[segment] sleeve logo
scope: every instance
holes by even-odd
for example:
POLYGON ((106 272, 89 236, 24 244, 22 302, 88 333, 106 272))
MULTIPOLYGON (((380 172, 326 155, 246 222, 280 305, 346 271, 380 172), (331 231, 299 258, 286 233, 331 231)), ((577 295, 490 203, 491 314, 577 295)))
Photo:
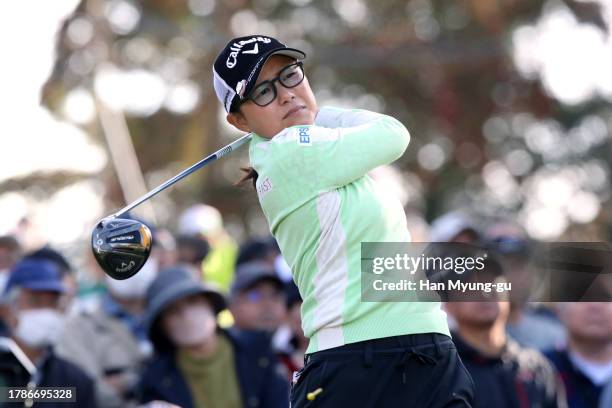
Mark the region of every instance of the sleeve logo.
POLYGON ((274 188, 269 177, 266 177, 257 187, 257 192, 260 199, 261 199, 274 188))
POLYGON ((310 146, 312 144, 309 132, 309 128, 305 127, 300 127, 302 128, 298 128, 298 144, 301 145, 306 145, 310 146))

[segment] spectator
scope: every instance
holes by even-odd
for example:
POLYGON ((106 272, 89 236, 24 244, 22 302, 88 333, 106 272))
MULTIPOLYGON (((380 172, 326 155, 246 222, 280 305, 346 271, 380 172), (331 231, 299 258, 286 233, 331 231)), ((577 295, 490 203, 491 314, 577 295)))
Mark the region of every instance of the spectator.
POLYGON ((201 279, 202 275, 202 263, 207 256, 210 250, 210 247, 206 239, 200 235, 196 234, 196 235, 179 235, 176 240, 177 262, 189 266, 194 271, 194 275, 197 279, 201 279))
POLYGON ((62 277, 65 275, 70 274, 72 270, 71 266, 67 259, 58 251, 47 245, 25 255, 24 258, 36 259, 49 261, 55 264, 59 272, 62 277))
POLYGON ((252 262, 240 265, 237 269, 234 281, 231 286, 230 295, 230 310, 234 318, 236 328, 243 330, 251 330, 264 331, 271 335, 278 329, 285 319, 285 302, 284 285, 276 273, 273 266, 262 262, 252 262))
POLYGON ((105 283, 107 288, 107 292, 102 298, 101 307, 105 313, 118 319, 126 326, 137 340, 142 351, 145 355, 152 351, 150 342, 147 335, 143 319, 145 310, 145 301, 146 293, 151 284, 158 275, 158 264, 155 258, 150 256, 139 272, 131 278, 124 280, 116 280, 105 275, 105 283))
POLYGON ((177 245, 174 236, 167 229, 158 227, 150 229, 153 235, 153 242, 150 257, 153 257, 157 262, 158 269, 163 269, 175 265, 178 261, 177 245))
POLYGON ((569 408, 598 407, 603 388, 612 384, 612 303, 565 303, 560 306, 560 317, 568 332, 568 339, 566 349, 548 352, 547 355, 557 368, 565 385, 569 408))
MULTIPOLYGON (((465 301, 448 302, 446 308, 455 320, 456 326, 453 338, 461 358, 475 383, 474 407, 552 407, 565 406, 563 390, 550 363, 536 350, 523 348, 506 336, 505 327, 509 311, 509 302, 490 299, 486 302, 484 298, 480 301, 469 302, 465 301)), ((501 266, 492 258, 488 258, 484 265, 488 278, 479 272, 479 280, 492 281, 501 275, 501 266)), ((468 282, 474 277, 464 277, 468 282)))
POLYGON ((287 312, 287 321, 275 334, 273 340, 273 344, 282 366, 289 380, 291 380, 294 373, 303 367, 304 363, 304 358, 309 341, 305 336, 301 324, 301 315, 300 311, 302 303, 302 299, 295 283, 290 282, 285 285, 287 312))
MULTIPOLYGON (((429 240, 431 244, 427 247, 428 256, 433 257, 444 256, 446 252, 468 251, 472 248, 465 245, 455 245, 458 244, 480 245, 482 240, 482 235, 479 229, 470 217, 463 213, 456 211, 449 212, 433 220, 429 232, 429 240), (450 243, 450 245, 440 244, 442 243, 450 243)), ((449 329, 453 330, 456 325, 452 315, 449 315, 447 319, 449 329)), ((442 307, 447 307, 444 303, 442 307)), ((443 296, 441 300, 445 300, 443 296)))
POLYGON ((202 265, 204 280, 216 284, 224 291, 228 291, 232 281, 238 249, 237 245, 223 227, 223 221, 220 212, 215 208, 211 206, 203 204, 198 204, 189 208, 182 213, 179 219, 179 234, 192 235, 198 234, 205 238, 212 248, 202 265))
POLYGON ((492 225, 487 229, 486 239, 490 248, 499 254, 504 266, 504 274, 507 280, 512 283, 512 290, 509 297, 510 309, 506 330, 511 337, 523 346, 537 349, 541 351, 549 350, 565 344, 566 333, 563 326, 552 313, 543 313, 534 305, 528 303, 531 293, 537 285, 537 280, 529 266, 530 244, 526 235, 522 229, 516 225, 508 222, 500 222, 492 225))
POLYGON ((446 242, 469 243, 477 243, 481 238, 481 234, 476 226, 468 216, 458 212, 449 212, 434 220, 431 225, 429 238, 430 242, 446 242))
POLYGON ((148 332, 157 353, 146 366, 140 384, 140 396, 143 403, 156 400, 169 402, 185 408, 198 407, 288 407, 288 383, 275 371, 275 358, 268 346, 267 339, 254 333, 245 334, 233 330, 223 331, 217 327, 215 317, 225 306, 224 297, 210 286, 196 280, 183 268, 174 268, 161 272, 147 293, 147 324, 148 332))
POLYGON ((24 255, 24 259, 30 259, 45 260, 53 263, 58 270, 67 290, 65 294, 63 295, 62 300, 66 305, 70 305, 77 293, 77 287, 78 287, 76 278, 73 273, 73 268, 64 255, 48 245, 45 246, 24 255))
POLYGON ((236 262, 236 267, 237 267, 244 263, 256 261, 267 263, 273 266, 278 276, 285 284, 293 281, 290 267, 283 258, 277 243, 274 237, 271 236, 265 239, 251 239, 241 245, 236 262))
POLYGON ((248 262, 260 261, 274 266, 276 258, 280 252, 272 238, 267 239, 251 239, 245 242, 240 246, 236 262, 236 267, 248 262))
MULTIPOLYGON (((0 236, 0 294, 3 293, 10 275, 10 270, 18 261, 21 256, 22 249, 17 239, 12 236, 6 235, 8 236, 0 236)), ((8 329, 4 320, 4 313, 3 308, 0 308, 0 336, 8 336, 8 329)))
MULTIPOLYGON (((19 262, 13 268, 4 293, 4 300, 7 304, 9 326, 12 339, 23 354, 17 359, 15 355, 2 350, 0 354, 0 381, 4 386, 21 387, 33 383, 38 387, 76 387, 77 406, 96 407, 93 381, 80 368, 56 355, 52 348, 62 328, 64 319, 60 299, 66 288, 55 265, 50 262, 30 259, 19 262)), ((66 403, 46 403, 46 407, 63 407, 66 403)))
POLYGON ((157 275, 156 258, 149 258, 139 273, 126 280, 118 281, 106 276, 108 292, 104 294, 98 308, 88 311, 83 311, 69 320, 56 348, 58 354, 83 368, 95 381, 97 394, 100 407, 129 407, 135 403, 135 387, 138 380, 142 362, 152 351, 142 320, 146 290, 157 275))
POLYGON ((20 258, 22 253, 22 249, 18 241, 12 236, 6 235, 8 236, 0 236, 0 293, 3 292, 9 277, 9 270, 17 263, 20 258))

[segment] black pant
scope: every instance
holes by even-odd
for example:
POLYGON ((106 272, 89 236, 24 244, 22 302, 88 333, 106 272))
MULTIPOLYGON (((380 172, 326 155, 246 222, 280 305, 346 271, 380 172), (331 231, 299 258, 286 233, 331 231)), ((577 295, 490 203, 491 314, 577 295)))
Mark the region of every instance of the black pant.
POLYGON ((296 374, 291 390, 291 408, 316 407, 361 407, 365 408, 424 407, 440 408, 471 407, 473 398, 474 386, 472 379, 463 365, 451 339, 445 335, 429 333, 391 337, 364 341, 306 355, 304 368, 296 374))

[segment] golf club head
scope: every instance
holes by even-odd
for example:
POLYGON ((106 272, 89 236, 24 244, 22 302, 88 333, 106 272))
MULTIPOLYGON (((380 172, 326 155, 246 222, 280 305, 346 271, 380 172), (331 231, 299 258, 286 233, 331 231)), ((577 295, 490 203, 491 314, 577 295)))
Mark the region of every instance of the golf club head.
POLYGON ((141 222, 135 220, 110 217, 99 221, 92 233, 92 250, 97 262, 110 277, 119 280, 127 279, 137 273, 148 259, 151 250, 152 240, 152 235, 149 228, 141 222))

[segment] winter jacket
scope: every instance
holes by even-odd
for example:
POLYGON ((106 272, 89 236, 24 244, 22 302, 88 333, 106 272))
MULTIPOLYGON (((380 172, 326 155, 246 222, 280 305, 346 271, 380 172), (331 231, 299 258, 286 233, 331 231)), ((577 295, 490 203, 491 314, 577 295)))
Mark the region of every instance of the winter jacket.
MULTIPOLYGON (((270 346, 269 338, 262 333, 233 330, 223 331, 218 335, 225 335, 230 340, 234 351, 236 371, 244 407, 285 408, 289 406, 289 392, 288 383, 279 371, 278 364, 270 346)), ((171 349, 154 356, 145 366, 139 386, 139 398, 142 403, 158 400, 169 402, 185 408, 194 408, 194 403, 187 382, 176 363, 175 354, 171 349)))
MULTIPOLYGON (((57 387, 75 387, 76 402, 69 403, 63 402, 56 402, 34 403, 33 407, 58 408, 64 408, 68 406, 89 407, 95 408, 97 405, 93 381, 80 368, 56 355, 50 350, 37 367, 37 371, 32 377, 28 372, 19 362, 12 353, 2 349, 0 353, 0 386, 7 387, 26 387, 32 380, 38 388, 57 387)), ((23 403, 7 404, 1 406, 23 406, 23 403)))
POLYGON ((475 382, 475 394, 474 407, 498 408, 565 407, 565 395, 563 386, 554 369, 542 354, 536 350, 521 347, 512 340, 508 340, 500 356, 496 357, 485 356, 462 340, 457 334, 453 334, 453 338, 462 361, 475 382))

